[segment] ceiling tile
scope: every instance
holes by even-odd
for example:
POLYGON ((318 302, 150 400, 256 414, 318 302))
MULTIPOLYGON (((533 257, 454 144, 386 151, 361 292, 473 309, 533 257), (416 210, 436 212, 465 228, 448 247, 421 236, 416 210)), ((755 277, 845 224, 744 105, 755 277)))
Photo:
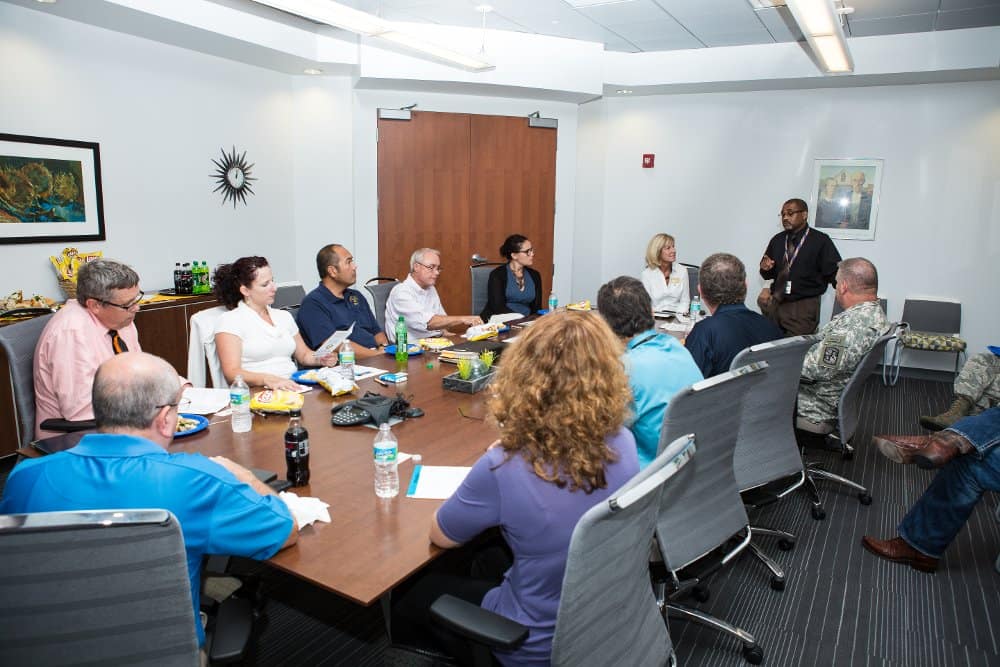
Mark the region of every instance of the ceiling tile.
POLYGON ((941 0, 940 5, 940 10, 947 11, 961 9, 968 9, 989 6, 995 6, 1000 5, 1000 0, 941 0))
POLYGON ((733 0, 654 0, 675 19, 694 33, 704 32, 723 33, 735 33, 753 30, 761 25, 754 11, 747 2, 737 2, 733 0))
POLYGON ((727 33, 708 35, 702 34, 697 36, 709 47, 739 46, 753 44, 771 44, 775 42, 768 32, 763 30, 757 31, 734 33, 727 33))
POLYGON ((663 10, 651 0, 630 0, 625 2, 602 5, 589 8, 583 8, 576 10, 581 14, 586 16, 604 25, 635 23, 636 22, 669 18, 663 10))
POLYGON ((849 18, 849 34, 853 37, 860 37, 884 35, 930 31, 934 29, 936 13, 928 13, 878 19, 860 20, 849 18))
POLYGON ((804 39, 800 30, 792 18, 790 12, 785 8, 779 9, 767 9, 756 12, 758 18, 769 32, 775 41, 782 42, 798 41, 804 39))
POLYGON ((953 11, 939 11, 936 27, 939 30, 944 30, 970 28, 1000 25, 1000 5, 953 11))
POLYGON ((609 25, 608 28, 622 37, 634 42, 638 40, 674 39, 681 36, 690 36, 690 33, 675 21, 667 18, 661 20, 609 25))
POLYGON ((862 20, 893 17, 914 14, 933 12, 937 10, 940 0, 848 0, 845 4, 854 7, 855 11, 849 18, 862 20))

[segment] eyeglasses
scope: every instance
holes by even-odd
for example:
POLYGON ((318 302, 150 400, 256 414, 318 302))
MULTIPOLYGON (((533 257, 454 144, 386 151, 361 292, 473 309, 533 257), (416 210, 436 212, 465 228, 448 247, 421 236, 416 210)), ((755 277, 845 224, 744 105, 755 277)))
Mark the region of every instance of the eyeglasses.
POLYGON ((782 218, 786 216, 790 216, 801 213, 805 213, 805 210, 797 210, 793 211, 783 211, 779 213, 779 218, 782 218))
POLYGON ((98 302, 107 306, 112 306, 126 311, 130 310, 139 305, 145 294, 140 290, 135 298, 126 304, 119 304, 101 299, 97 299, 98 302))
POLYGON ((179 412, 186 409, 191 405, 191 399, 183 397, 172 403, 170 403, 157 405, 153 407, 157 409, 166 407, 170 408, 173 407, 177 407, 179 412))
POLYGON ((522 249, 516 252, 534 256, 533 255, 535 254, 535 250, 532 246, 531 248, 523 249, 522 249))
POLYGON ((439 273, 443 271, 443 267, 440 265, 429 265, 418 261, 416 263, 430 271, 439 273))

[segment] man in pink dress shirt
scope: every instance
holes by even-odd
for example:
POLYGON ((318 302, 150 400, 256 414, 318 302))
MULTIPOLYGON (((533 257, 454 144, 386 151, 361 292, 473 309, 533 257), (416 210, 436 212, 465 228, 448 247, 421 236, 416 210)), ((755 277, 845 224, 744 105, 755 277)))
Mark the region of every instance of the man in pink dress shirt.
POLYGON ((143 294, 139 288, 139 276, 130 266, 111 260, 101 259, 84 264, 78 271, 76 300, 71 299, 54 315, 41 334, 34 353, 34 373, 36 416, 35 429, 37 438, 56 434, 39 428, 45 419, 60 418, 73 421, 94 419, 91 403, 91 394, 94 375, 103 362, 122 351, 141 351, 137 331, 133 321, 143 294))

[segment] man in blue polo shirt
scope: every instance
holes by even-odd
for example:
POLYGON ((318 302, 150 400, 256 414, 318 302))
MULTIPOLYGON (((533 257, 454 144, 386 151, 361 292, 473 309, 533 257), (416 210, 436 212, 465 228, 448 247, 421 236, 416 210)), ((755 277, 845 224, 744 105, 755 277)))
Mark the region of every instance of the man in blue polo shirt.
POLYGON ((303 339, 310 349, 317 349, 335 330, 346 330, 352 323, 355 327, 349 338, 359 359, 377 355, 388 342, 385 334, 377 322, 364 296, 359 291, 349 288, 356 282, 357 268, 353 257, 347 249, 338 244, 331 244, 320 249, 316 256, 317 269, 321 279, 321 283, 303 299, 297 315, 297 323, 303 339))
MULTIPOLYGON (((163 359, 140 352, 125 352, 105 361, 98 369, 93 383, 92 402, 99 433, 85 435, 76 447, 50 456, 23 461, 10 473, 0 505, 0 514, 101 509, 161 508, 177 516, 184 538, 195 619, 199 618, 201 564, 204 554, 225 554, 264 560, 297 541, 297 526, 286 504, 248 470, 222 457, 207 458, 199 454, 166 452, 174 436, 181 391, 177 374, 163 359)), ((204 643, 203 628, 196 622, 199 643, 204 643)))
POLYGON ((643 284, 637 278, 621 276, 601 286, 597 296, 597 307, 615 333, 624 341, 626 349, 624 361, 633 397, 631 408, 633 420, 629 427, 636 439, 640 468, 645 467, 656 457, 664 414, 669 401, 677 391, 704 378, 688 351, 674 337, 656 332, 651 299, 643 284))
POLYGON ((716 253, 705 259, 700 268, 698 289, 702 301, 712 316, 696 323, 686 339, 685 345, 706 378, 728 371, 733 360, 739 352, 747 347, 781 338, 783 333, 778 326, 762 315, 748 309, 744 304, 747 291, 747 281, 745 267, 741 260, 733 255, 725 253, 716 253))

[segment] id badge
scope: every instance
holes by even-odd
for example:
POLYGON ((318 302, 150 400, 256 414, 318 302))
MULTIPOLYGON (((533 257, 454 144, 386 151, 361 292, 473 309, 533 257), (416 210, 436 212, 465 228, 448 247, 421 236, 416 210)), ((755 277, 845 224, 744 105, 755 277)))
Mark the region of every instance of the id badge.
POLYGON ((784 291, 785 295, 791 295, 792 288, 792 284, 791 281, 789 281, 785 283, 785 287, 784 291))

